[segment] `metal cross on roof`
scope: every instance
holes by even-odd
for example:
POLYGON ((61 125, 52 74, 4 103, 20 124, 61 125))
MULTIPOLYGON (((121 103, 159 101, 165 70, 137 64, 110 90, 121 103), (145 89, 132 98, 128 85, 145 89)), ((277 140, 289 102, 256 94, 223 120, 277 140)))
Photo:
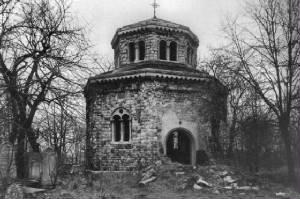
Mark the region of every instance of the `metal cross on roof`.
POLYGON ((154 0, 154 1, 151 5, 154 9, 154 18, 156 18, 156 8, 159 7, 159 4, 157 4, 156 0, 154 0))

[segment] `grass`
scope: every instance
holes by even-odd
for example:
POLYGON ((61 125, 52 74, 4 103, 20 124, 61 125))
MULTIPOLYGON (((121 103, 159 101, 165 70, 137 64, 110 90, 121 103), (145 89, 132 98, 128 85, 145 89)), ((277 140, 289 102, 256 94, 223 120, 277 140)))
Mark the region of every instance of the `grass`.
POLYGON ((291 187, 292 188, 299 193, 300 193, 299 187, 300 189, 300 185, 299 180, 300 182, 299 175, 299 165, 295 171, 295 177, 294 181, 290 181, 287 176, 288 170, 286 166, 284 166, 279 168, 273 169, 264 169, 260 172, 259 173, 260 176, 269 179, 271 182, 278 183, 287 187, 291 187))

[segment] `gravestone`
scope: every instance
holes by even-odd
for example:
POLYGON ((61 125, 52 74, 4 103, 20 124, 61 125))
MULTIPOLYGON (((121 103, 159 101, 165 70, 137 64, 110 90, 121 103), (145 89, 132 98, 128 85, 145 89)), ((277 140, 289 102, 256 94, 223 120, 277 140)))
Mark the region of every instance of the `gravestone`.
POLYGON ((57 155, 53 149, 49 148, 48 148, 43 152, 42 153, 42 171, 41 182, 42 186, 46 187, 50 187, 54 186, 56 182, 57 172, 57 155))
POLYGON ((40 153, 34 152, 29 152, 28 154, 27 152, 28 162, 28 176, 29 180, 39 181, 41 177, 42 168, 42 158, 40 153))
POLYGON ((24 190, 21 185, 14 183, 10 185, 7 189, 7 190, 5 194, 5 199, 23 199, 24 197, 24 190))
POLYGON ((0 182, 1 180, 0 184, 5 180, 11 179, 16 177, 16 171, 14 157, 14 149, 13 145, 8 142, 6 142, 0 145, 0 182))

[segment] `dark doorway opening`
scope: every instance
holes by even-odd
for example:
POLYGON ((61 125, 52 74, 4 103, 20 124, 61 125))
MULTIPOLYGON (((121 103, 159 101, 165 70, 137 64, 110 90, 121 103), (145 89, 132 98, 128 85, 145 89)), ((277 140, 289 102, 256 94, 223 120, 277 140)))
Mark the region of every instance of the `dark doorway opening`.
POLYGON ((171 132, 167 138, 167 147, 166 145, 167 151, 167 156, 170 157, 172 161, 175 161, 184 164, 192 164, 191 156, 192 150, 192 143, 191 139, 192 139, 186 131, 179 129, 181 130, 176 130, 172 132, 171 132))

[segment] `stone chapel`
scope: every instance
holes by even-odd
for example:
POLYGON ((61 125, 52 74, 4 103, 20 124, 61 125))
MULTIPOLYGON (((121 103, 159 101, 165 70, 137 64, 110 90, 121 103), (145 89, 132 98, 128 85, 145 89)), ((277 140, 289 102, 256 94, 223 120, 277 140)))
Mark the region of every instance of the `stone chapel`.
POLYGON ((211 139, 220 129, 220 125, 226 116, 226 106, 227 90, 218 80, 204 72, 197 69, 197 50, 199 43, 198 38, 188 27, 154 17, 152 18, 119 28, 113 37, 111 44, 114 51, 114 62, 115 66, 113 70, 89 78, 84 91, 86 100, 86 164, 89 169, 113 171, 127 171, 136 170, 140 164, 146 165, 164 156, 168 156, 171 160, 184 164, 195 165, 203 163, 209 156, 212 146, 211 139))

